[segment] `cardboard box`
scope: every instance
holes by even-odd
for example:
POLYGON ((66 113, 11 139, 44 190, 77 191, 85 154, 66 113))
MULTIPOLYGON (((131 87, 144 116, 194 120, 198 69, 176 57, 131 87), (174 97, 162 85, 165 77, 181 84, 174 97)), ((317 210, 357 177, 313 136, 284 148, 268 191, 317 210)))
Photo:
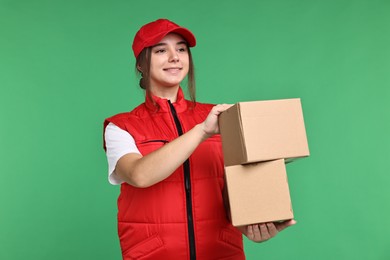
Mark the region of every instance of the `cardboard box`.
POLYGON ((225 164, 227 166, 279 159, 290 159, 309 156, 309 151, 300 99, 286 99, 279 100, 244 102, 238 103, 222 113, 219 118, 219 124, 222 141, 225 164))
POLYGON ((238 226, 266 222, 271 222, 290 219, 293 219, 293 213, 284 159, 273 161, 225 167, 226 181, 227 190, 230 209, 231 220, 233 225, 238 226))

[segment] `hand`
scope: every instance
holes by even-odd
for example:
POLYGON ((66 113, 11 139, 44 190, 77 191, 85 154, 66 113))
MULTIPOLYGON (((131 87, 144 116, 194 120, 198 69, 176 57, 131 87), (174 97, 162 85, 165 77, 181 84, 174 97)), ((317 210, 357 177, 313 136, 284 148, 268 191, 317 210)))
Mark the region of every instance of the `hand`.
POLYGON ((229 108, 234 105, 228 104, 221 104, 213 107, 206 119, 202 124, 202 128, 207 138, 215 134, 218 134, 219 132, 218 117, 221 113, 229 108))
POLYGON ((292 225, 296 224, 295 220, 291 219, 283 222, 271 222, 255 224, 244 226, 238 227, 239 230, 252 241, 260 243, 265 241, 276 236, 279 232, 292 225))

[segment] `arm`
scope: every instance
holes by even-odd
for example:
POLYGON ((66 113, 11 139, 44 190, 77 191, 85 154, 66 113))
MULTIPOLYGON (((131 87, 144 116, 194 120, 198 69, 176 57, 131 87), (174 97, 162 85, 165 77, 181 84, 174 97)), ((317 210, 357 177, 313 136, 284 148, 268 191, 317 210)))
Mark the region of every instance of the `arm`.
POLYGON ((148 187, 163 180, 172 174, 178 167, 184 163, 201 142, 202 142, 212 135, 219 133, 218 120, 219 114, 231 106, 229 105, 218 105, 213 107, 205 121, 197 125, 191 130, 153 152, 145 156, 132 153, 127 154, 120 158, 116 166, 115 173, 124 181, 136 187, 148 187))

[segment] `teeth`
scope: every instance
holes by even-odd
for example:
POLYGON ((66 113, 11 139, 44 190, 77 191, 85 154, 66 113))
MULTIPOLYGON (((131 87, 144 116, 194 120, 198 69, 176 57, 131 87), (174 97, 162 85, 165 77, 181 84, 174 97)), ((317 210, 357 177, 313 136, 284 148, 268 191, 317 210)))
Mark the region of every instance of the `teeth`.
POLYGON ((178 68, 172 68, 168 69, 166 69, 164 70, 172 73, 180 72, 179 71, 181 70, 178 68))

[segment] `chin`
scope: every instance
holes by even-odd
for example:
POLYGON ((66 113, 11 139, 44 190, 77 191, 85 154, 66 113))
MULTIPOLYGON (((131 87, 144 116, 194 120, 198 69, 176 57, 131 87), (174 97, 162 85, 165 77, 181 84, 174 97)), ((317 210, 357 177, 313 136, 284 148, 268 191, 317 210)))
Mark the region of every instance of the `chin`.
POLYGON ((181 84, 182 80, 178 81, 169 81, 164 84, 168 87, 173 87, 177 86, 181 84))

